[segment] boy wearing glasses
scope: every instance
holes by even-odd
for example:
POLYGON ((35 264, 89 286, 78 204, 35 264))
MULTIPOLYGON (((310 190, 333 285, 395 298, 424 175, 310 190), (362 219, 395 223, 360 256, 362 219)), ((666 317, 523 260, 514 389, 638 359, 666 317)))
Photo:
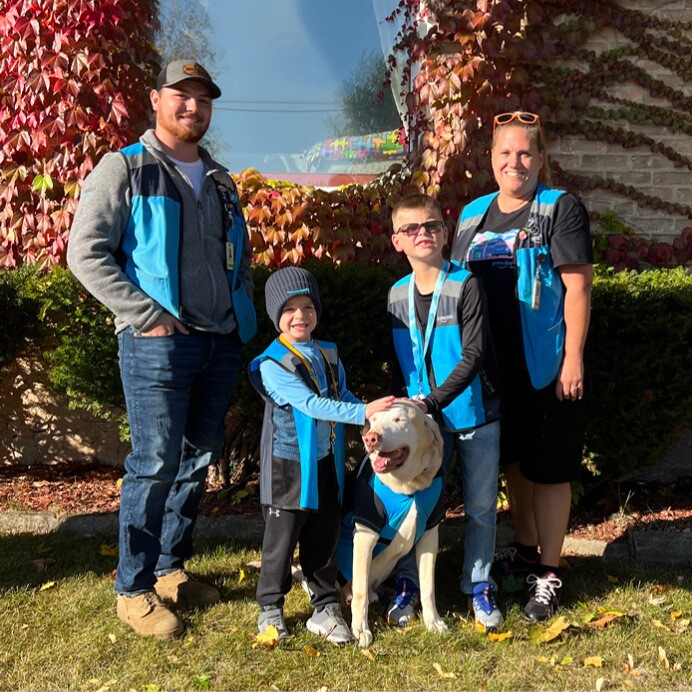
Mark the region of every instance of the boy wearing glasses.
MULTIPOLYGON (((469 272, 445 260, 443 254, 448 235, 438 203, 428 195, 415 194, 403 198, 392 208, 393 247, 407 256, 412 272, 390 288, 388 305, 398 366, 393 368, 394 392, 408 395, 440 424, 445 444, 443 468, 447 469, 455 446, 460 460, 465 511, 467 519, 461 589, 467 596, 477 622, 489 631, 502 625, 503 617, 493 598, 497 588, 490 575, 495 543, 500 419, 500 406, 497 370, 488 327, 484 292, 480 281, 469 272)), ((408 556, 401 561, 397 573, 397 595, 388 610, 389 623, 404 625, 412 618, 418 589, 414 560, 408 556)))

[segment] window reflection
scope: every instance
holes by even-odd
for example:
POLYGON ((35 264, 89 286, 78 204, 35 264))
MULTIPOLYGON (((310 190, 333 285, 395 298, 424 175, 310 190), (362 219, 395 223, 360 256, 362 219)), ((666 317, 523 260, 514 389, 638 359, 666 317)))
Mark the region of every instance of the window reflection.
MULTIPOLYGON (((206 65, 221 88, 223 96, 214 103, 214 115, 209 144, 215 155, 234 172, 253 167, 270 177, 325 187, 353 181, 366 182, 402 158, 405 148, 399 113, 391 90, 384 89, 385 98, 377 100, 385 75, 384 54, 377 22, 396 6, 396 0, 349 0, 345 3, 313 0, 160 0, 161 26, 156 45, 165 58, 192 57, 206 65)), ((384 34, 396 34, 388 25, 384 34)))

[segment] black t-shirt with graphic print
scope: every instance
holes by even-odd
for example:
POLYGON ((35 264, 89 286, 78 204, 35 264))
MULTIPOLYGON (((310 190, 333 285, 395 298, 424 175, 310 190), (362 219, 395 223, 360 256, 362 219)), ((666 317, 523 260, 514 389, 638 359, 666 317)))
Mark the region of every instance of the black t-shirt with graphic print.
MULTIPOLYGON (((526 226, 531 208, 531 202, 515 212, 506 213, 500 212, 496 197, 492 202, 476 234, 472 240, 467 254, 468 268, 482 280, 487 298, 490 328, 503 382, 507 385, 517 377, 528 382, 523 350, 520 316, 516 288, 517 277, 513 254, 514 241, 519 229, 526 226)), ((566 193, 558 198, 548 240, 553 267, 569 264, 593 264, 593 252, 587 212, 582 203, 570 193, 566 193)))

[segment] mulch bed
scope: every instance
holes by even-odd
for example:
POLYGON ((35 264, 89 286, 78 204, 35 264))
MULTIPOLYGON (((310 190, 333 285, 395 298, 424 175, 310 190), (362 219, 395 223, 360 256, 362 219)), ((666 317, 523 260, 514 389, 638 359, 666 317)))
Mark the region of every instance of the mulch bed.
MULTIPOLYGON (((624 540, 630 530, 675 531, 692 532, 692 478, 687 477, 670 484, 632 482, 618 486, 604 486, 586 496, 572 512, 569 536, 608 541, 624 540)), ((83 514, 112 512, 118 509, 122 470, 91 463, 57 462, 30 466, 16 465, 0 467, 0 511, 49 511, 59 514, 83 514)), ((252 480, 242 488, 223 489, 217 481, 209 481, 199 510, 202 515, 232 514, 239 515, 260 515, 257 482, 252 480)), ((461 519, 464 508, 453 501, 447 517, 452 521, 461 519)), ((501 523, 510 521, 509 511, 501 509, 498 519, 501 523)))

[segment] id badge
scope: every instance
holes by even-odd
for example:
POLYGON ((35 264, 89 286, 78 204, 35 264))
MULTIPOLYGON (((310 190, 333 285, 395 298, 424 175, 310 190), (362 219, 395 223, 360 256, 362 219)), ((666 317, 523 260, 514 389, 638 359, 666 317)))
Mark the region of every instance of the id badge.
POLYGON ((234 266, 234 246, 231 242, 226 242, 226 269, 229 271, 233 270, 234 266))

